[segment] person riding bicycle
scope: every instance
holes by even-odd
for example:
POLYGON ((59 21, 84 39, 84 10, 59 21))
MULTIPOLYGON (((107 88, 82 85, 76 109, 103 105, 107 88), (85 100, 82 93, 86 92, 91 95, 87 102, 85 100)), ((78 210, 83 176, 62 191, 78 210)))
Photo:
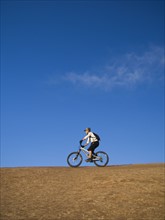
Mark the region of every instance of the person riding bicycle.
POLYGON ((80 142, 83 143, 81 142, 87 139, 86 145, 85 143, 83 147, 87 146, 90 142, 91 144, 88 149, 89 153, 88 158, 86 161, 87 162, 92 162, 92 154, 93 154, 95 149, 99 146, 99 141, 96 137, 93 132, 92 133, 90 128, 87 128, 83 131, 87 134, 86 135, 80 142))

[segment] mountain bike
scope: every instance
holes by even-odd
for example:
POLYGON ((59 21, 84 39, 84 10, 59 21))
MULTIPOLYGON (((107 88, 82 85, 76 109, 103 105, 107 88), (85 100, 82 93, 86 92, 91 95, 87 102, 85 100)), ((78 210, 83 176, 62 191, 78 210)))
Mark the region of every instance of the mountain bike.
MULTIPOLYGON (((81 164, 83 160, 83 157, 81 153, 82 151, 86 156, 87 158, 88 156, 88 152, 89 154, 88 150, 87 150, 81 145, 81 141, 80 144, 79 148, 77 152, 73 152, 69 154, 67 158, 67 162, 70 167, 79 167, 81 164)), ((107 153, 103 151, 99 151, 97 152, 92 154, 91 162, 93 162, 96 166, 100 167, 104 167, 108 164, 109 160, 109 157, 107 153)))

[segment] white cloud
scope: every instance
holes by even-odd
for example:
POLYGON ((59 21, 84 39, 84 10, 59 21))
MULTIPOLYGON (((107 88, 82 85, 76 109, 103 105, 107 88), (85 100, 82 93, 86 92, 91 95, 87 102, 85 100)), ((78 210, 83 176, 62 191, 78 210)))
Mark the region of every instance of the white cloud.
POLYGON ((119 58, 117 58, 107 64, 107 65, 103 66, 101 70, 97 72, 87 71, 83 73, 70 72, 65 74, 62 79, 75 85, 82 85, 93 88, 110 89, 118 87, 125 87, 129 88, 138 86, 140 84, 153 83, 158 81, 163 80, 164 74, 164 49, 159 47, 151 47, 149 50, 140 55, 133 53, 129 53, 124 55, 119 58))

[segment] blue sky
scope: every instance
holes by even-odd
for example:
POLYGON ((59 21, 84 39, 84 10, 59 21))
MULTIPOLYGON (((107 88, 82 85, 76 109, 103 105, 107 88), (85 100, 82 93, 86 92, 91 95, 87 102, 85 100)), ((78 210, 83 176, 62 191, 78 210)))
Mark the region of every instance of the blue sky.
POLYGON ((100 135, 101 141, 99 149, 107 152, 110 157, 110 165, 123 164, 164 162, 164 29, 164 1, 35 1, 2 1, 1 0, 1 167, 31 166, 67 166, 66 158, 69 153, 78 149, 80 139, 85 135, 83 131, 86 127, 91 127, 93 131, 100 135))

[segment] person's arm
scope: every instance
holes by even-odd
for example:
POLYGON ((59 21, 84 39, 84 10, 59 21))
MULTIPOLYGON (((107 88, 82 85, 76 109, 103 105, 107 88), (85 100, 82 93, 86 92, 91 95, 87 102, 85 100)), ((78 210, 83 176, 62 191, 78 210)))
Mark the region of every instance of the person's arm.
POLYGON ((89 143, 89 138, 91 134, 89 132, 88 135, 87 135, 81 140, 83 141, 87 139, 87 141, 84 145, 84 147, 88 145, 89 143))
POLYGON ((88 139, 87 141, 84 145, 84 147, 88 145, 89 143, 88 139))

